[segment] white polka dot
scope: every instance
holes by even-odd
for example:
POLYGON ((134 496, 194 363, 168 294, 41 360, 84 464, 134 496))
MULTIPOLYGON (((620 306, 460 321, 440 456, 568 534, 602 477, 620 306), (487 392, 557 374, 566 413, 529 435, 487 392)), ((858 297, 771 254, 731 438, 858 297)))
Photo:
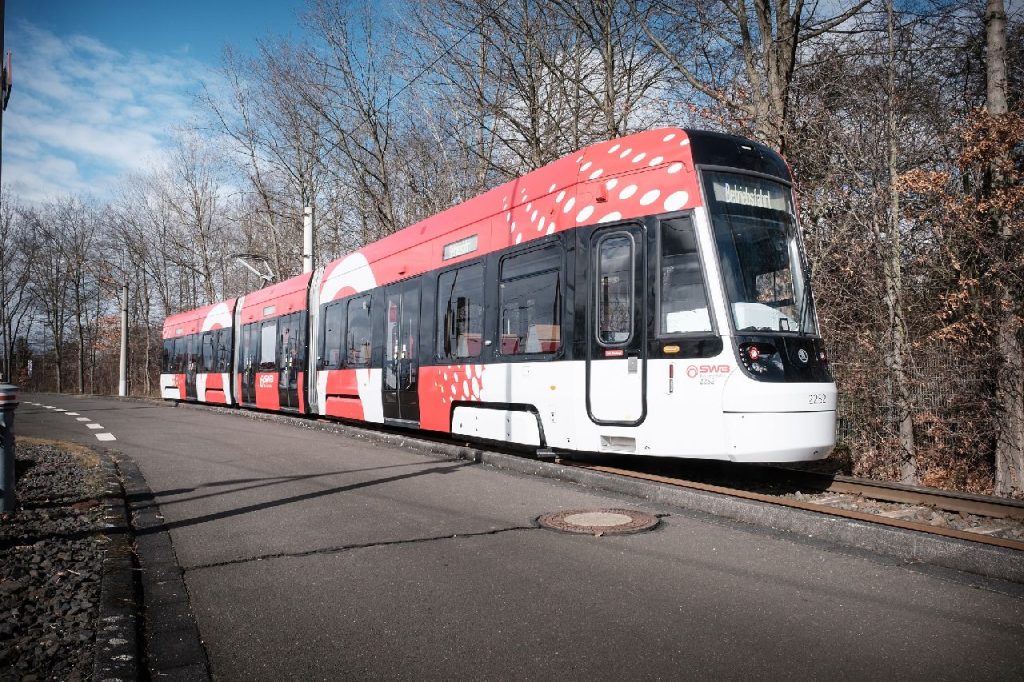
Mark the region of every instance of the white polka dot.
POLYGON ((621 146, 618 142, 611 147, 609 148, 608 153, 610 154, 616 152, 621 146))
POLYGON ((585 171, 589 169, 592 165, 592 161, 587 162, 581 166, 581 171, 585 171))
POLYGON ((675 133, 670 133, 663 138, 662 142, 667 142, 671 140, 675 137, 675 133))
POLYGON ((463 391, 463 395, 469 396, 469 386, 467 381, 463 381, 462 386, 463 391))
POLYGON ((539 221, 538 228, 538 230, 542 230, 544 228, 545 222, 545 218, 541 217, 539 221))
POLYGON ((589 176, 589 180, 593 180, 597 178, 603 173, 603 169, 599 169, 595 171, 589 176))
POLYGON ((632 159, 632 163, 637 163, 641 161, 646 157, 646 153, 642 152, 638 154, 632 159))
POLYGON ((522 234, 520 233, 521 234, 516 234, 515 243, 517 244, 521 243, 522 239, 522 234))
POLYGON ((649 191, 642 196, 640 200, 640 204, 644 206, 650 205, 652 203, 660 196, 660 191, 656 189, 649 191))
POLYGON ((680 142, 680 146, 685 146, 689 144, 689 139, 687 138, 688 139, 684 139, 680 142))
POLYGON ((679 172, 683 167, 682 163, 677 162, 670 165, 667 170, 668 174, 673 174, 679 172))
POLYGON ((450 386, 450 391, 453 395, 456 393, 457 389, 458 388, 454 385, 450 386))
POLYGON ((618 179, 614 178, 609 180, 605 183, 605 185, 606 189, 610 190, 615 188, 616 187, 618 183, 618 179))
POLYGON ((474 394, 478 394, 480 391, 480 384, 478 379, 474 378, 472 382, 472 389, 474 393, 474 394))
POLYGON ((551 224, 550 224, 546 231, 547 236, 548 235, 553 234, 556 228, 555 224, 553 223, 551 224))
POLYGON ((535 222, 537 220, 538 212, 537 210, 533 210, 533 211, 530 218, 531 222, 535 222))
POLYGON ((661 156, 657 156, 653 158, 650 161, 648 166, 653 167, 658 165, 665 159, 661 156))
POLYGON ((563 190, 564 191, 560 191, 556 198, 556 203, 559 203, 564 199, 565 195, 565 191, 563 190))
POLYGON ((527 204, 526 209, 528 211, 532 210, 532 202, 531 202, 527 204))
POLYGON ((578 223, 587 220, 591 216, 594 211, 594 206, 586 206, 577 214, 576 219, 578 223))
POLYGON ((571 210, 575 203, 575 197, 570 197, 563 208, 563 212, 567 213, 571 210))
POLYGON ((635 184, 626 186, 619 194, 619 199, 627 199, 635 194, 638 188, 635 184))
POLYGON ((554 191, 557 185, 557 183, 552 183, 548 191, 549 193, 554 191))
POLYGON ((621 212, 615 211, 608 214, 601 218, 598 222, 601 223, 609 222, 621 219, 621 212))
POLYGON ((680 209, 687 203, 688 197, 688 193, 684 191, 677 191, 666 198, 664 205, 666 210, 670 211, 680 209))
POLYGON ((584 157, 581 154, 576 160, 577 163, 581 163, 584 157))
POLYGON ((458 382, 459 378, 459 376, 458 372, 453 372, 453 380, 454 382, 458 382))
POLYGON ((511 224, 511 230, 514 231, 515 231, 516 227, 516 223, 514 220, 511 224))
POLYGON ((630 154, 632 153, 632 148, 626 148, 621 154, 620 152, 619 158, 624 158, 630 154))

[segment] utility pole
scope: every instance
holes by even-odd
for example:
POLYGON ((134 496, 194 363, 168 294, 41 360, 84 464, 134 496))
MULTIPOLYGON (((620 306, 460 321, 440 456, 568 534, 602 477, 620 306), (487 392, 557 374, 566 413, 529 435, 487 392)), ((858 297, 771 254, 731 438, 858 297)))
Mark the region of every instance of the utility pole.
POLYGON ((314 267, 314 208, 311 204, 304 207, 303 216, 303 273, 313 272, 314 267))
MULTIPOLYGON (((2 132, 3 111, 6 110, 11 91, 11 80, 12 76, 11 71, 11 61, 10 56, 5 53, 4 35, 5 31, 5 0, 0 0, 0 132, 2 132)), ((0 134, 0 168, 2 168, 2 134, 0 134)), ((0 180, 2 180, 2 170, 0 170, 0 180)))
POLYGON ((129 286, 126 280, 122 288, 121 309, 121 335, 119 373, 119 384, 118 395, 125 398, 128 394, 127 389, 127 370, 128 348, 128 300, 129 286))

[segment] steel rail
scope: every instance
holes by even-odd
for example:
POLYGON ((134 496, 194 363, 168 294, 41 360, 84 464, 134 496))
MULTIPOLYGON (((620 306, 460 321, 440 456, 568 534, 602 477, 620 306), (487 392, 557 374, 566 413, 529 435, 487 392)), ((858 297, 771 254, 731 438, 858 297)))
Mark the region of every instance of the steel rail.
POLYGON ((766 494, 658 475, 605 466, 561 459, 562 465, 692 489, 726 495, 743 499, 797 509, 908 530, 922 532, 1015 550, 1024 552, 1024 542, 931 525, 919 522, 888 518, 865 512, 848 510, 821 504, 788 499, 766 494))
POLYGON ((873 482, 866 482, 846 477, 835 477, 826 490, 830 492, 860 495, 867 498, 883 501, 924 505, 948 511, 995 518, 1006 518, 1024 522, 1024 506, 1011 500, 1006 502, 978 499, 974 496, 964 496, 956 494, 947 494, 943 491, 934 492, 887 485, 877 485, 873 482))

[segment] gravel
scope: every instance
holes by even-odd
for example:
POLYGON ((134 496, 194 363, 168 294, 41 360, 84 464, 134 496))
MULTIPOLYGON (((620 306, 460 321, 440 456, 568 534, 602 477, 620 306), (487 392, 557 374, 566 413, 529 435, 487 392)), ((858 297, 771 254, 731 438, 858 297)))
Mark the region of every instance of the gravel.
POLYGON ((17 512, 0 516, 0 680, 82 680, 92 678, 102 562, 105 538, 102 534, 104 485, 97 455, 83 448, 19 439, 17 449, 17 512))

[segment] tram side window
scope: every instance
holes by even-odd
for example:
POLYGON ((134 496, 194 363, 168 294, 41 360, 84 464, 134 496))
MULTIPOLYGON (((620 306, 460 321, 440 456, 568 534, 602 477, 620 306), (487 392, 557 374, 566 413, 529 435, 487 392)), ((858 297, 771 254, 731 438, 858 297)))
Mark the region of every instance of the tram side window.
POLYGON ((513 355, 557 352, 561 346, 560 330, 561 320, 561 249, 557 245, 504 259, 501 266, 500 307, 501 312, 500 323, 501 341, 499 350, 502 355, 513 355))
POLYGON ((277 327, 277 320, 263 322, 261 327, 259 365, 259 371, 271 371, 276 369, 277 327))
POLYGON ((661 223, 661 241, 660 322, 662 334, 675 334, 701 332, 711 332, 712 328, 694 228, 688 216, 666 220, 661 223))
POLYGON ((279 331, 276 362, 277 368, 289 368, 295 366, 299 359, 299 348, 301 344, 300 317, 299 312, 280 317, 278 321, 278 331, 279 331))
POLYGON ((162 371, 165 373, 173 373, 175 368, 176 361, 175 352, 175 343, 173 339, 165 339, 163 342, 163 356, 162 371))
POLYGON ((215 352, 215 358, 214 371, 221 373, 230 371, 232 350, 233 332, 232 328, 224 328, 215 332, 215 342, 214 346, 215 352))
POLYGON ((480 356, 482 343, 484 303, 484 280, 482 263, 469 266, 441 274, 438 280, 438 296, 437 321, 438 335, 437 354, 440 359, 457 359, 480 356))
POLYGON ((336 369, 341 367, 341 349, 344 336, 343 332, 344 316, 344 303, 335 303, 325 308, 324 323, 324 346, 322 367, 336 369))
POLYGON ((372 330, 370 310, 370 299, 367 295, 349 300, 347 308, 347 327, 345 367, 366 367, 370 365, 371 351, 371 338, 372 330))
POLYGON ((189 363, 189 337, 179 337, 174 340, 175 347, 174 358, 175 356, 174 369, 174 373, 184 373, 189 363))
POLYGON ((611 345, 623 344, 629 341, 633 330, 633 305, 634 295, 633 270, 634 252, 633 241, 628 235, 618 234, 602 240, 599 245, 597 274, 598 278, 597 306, 598 338, 601 343, 611 345))
POLYGON ((215 336, 220 334, 217 332, 205 332, 200 335, 201 341, 201 360, 200 369, 204 372, 212 372, 214 367, 215 355, 215 336))
POLYGON ((255 369, 258 365, 257 361, 258 357, 258 347, 260 336, 260 323, 252 323, 244 326, 243 336, 244 346, 241 353, 242 369, 247 371, 255 369))

